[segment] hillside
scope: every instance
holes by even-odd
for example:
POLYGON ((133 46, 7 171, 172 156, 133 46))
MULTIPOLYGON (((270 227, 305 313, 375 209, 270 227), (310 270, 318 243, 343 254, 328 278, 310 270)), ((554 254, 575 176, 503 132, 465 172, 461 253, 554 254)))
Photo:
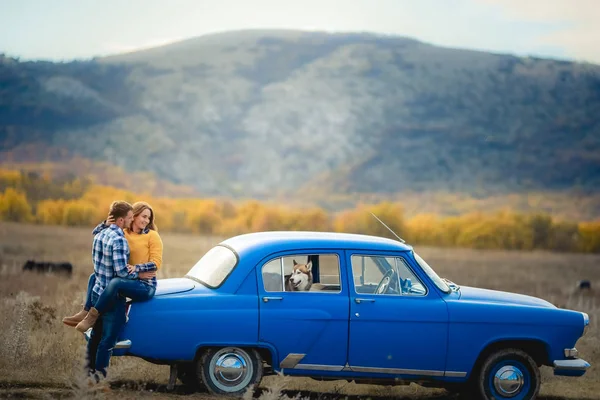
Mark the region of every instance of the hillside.
POLYGON ((575 190, 581 193, 599 193, 600 170, 600 66, 437 47, 407 38, 361 34, 332 34, 289 31, 239 31, 200 37, 153 49, 87 61, 67 63, 23 62, 7 57, 0 57, 0 161, 57 161, 74 156, 114 164, 130 171, 151 171, 164 181, 191 186, 206 195, 261 197, 320 194, 388 193, 441 191, 486 196, 514 193, 575 190))

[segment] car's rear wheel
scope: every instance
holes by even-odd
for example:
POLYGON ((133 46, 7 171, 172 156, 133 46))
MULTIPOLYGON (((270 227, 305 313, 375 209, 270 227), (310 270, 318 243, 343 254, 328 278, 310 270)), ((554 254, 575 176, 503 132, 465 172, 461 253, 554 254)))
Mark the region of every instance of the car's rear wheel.
POLYGON ((477 396, 483 399, 494 400, 508 399, 515 400, 531 400, 536 398, 540 388, 540 373, 536 363, 526 352, 518 349, 504 349, 491 354, 486 359, 477 373, 474 384, 474 388, 477 396))
POLYGON ((199 376, 197 371, 197 367, 195 363, 182 363, 178 365, 177 377, 183 384, 188 390, 195 391, 206 391, 206 388, 199 376))
POLYGON ((198 369, 203 382, 208 390, 214 394, 241 395, 249 388, 259 383, 262 378, 263 372, 262 360, 258 352, 253 349, 244 349, 236 347, 226 347, 222 348, 211 348, 205 351, 199 360, 198 369))

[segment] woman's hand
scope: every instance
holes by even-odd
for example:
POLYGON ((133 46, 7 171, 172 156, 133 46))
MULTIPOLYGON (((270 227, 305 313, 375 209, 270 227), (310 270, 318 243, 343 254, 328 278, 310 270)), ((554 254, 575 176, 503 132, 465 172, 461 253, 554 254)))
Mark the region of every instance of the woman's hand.
POLYGON ((156 277, 156 271, 149 271, 145 272, 140 272, 138 276, 139 276, 140 279, 150 279, 156 277))
POLYGON ((113 216, 109 214, 106 220, 106 225, 110 225, 116 222, 116 220, 113 216))
POLYGON ((136 269, 134 265, 127 264, 127 269, 129 273, 132 273, 136 271, 136 269))

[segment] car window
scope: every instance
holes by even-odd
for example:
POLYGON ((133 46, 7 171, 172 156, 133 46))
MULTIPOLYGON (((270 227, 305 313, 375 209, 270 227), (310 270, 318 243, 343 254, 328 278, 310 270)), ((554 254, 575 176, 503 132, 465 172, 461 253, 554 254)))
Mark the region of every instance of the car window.
POLYGON ((229 275, 237 264, 238 260, 237 255, 229 248, 221 245, 217 245, 208 251, 190 270, 186 275, 200 282, 209 287, 214 288, 219 287, 229 275))
POLYGON ((352 255, 351 260, 353 277, 355 292, 365 294, 379 294, 413 296, 421 296, 427 294, 427 289, 414 273, 407 263, 405 259, 401 257, 389 257, 370 255, 352 255))
POLYGON ((435 271, 430 267, 428 263, 415 252, 413 252, 415 259, 423 270, 440 290, 446 293, 450 293, 452 291, 448 285, 443 279, 439 277, 435 271))
POLYGON ((290 255, 276 258, 269 261, 263 265, 261 270, 264 290, 268 292, 318 292, 337 293, 341 292, 340 275, 340 266, 339 257, 335 254, 314 254, 308 255, 304 254, 302 255, 290 255))

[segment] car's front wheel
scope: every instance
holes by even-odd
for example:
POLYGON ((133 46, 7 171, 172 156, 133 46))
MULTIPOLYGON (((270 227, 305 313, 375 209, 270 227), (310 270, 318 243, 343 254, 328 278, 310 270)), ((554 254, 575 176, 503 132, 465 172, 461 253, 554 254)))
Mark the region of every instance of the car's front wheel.
POLYGON ((534 360, 524 351, 517 349, 504 349, 491 354, 486 358, 478 372, 474 384, 474 388, 477 396, 483 399, 494 400, 506 399, 517 400, 531 400, 536 398, 540 388, 540 372, 534 360))
POLYGON ((202 380, 209 392, 214 394, 237 395, 241 395, 250 387, 260 382, 263 374, 263 369, 262 360, 258 352, 253 349, 244 349, 236 347, 225 347, 223 348, 211 348, 204 352, 200 358, 198 367, 202 380))

